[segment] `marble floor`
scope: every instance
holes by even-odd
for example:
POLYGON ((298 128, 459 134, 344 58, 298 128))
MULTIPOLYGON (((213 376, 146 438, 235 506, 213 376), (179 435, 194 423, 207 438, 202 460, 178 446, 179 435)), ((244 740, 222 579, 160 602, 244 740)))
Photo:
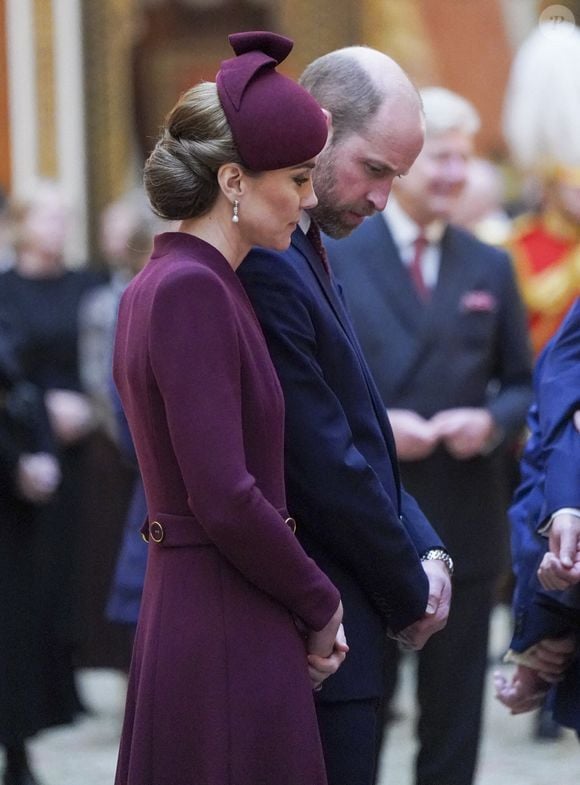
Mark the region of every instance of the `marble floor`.
MULTIPOLYGON (((112 785, 124 695, 124 678, 115 671, 84 671, 80 676, 81 687, 92 713, 72 726, 41 734, 31 745, 34 764, 43 785, 112 785)), ((580 746, 574 733, 566 732, 558 742, 550 743, 531 741, 531 715, 513 717, 492 697, 490 666, 484 733, 479 770, 476 785, 578 785, 580 781, 580 746)), ((412 785, 412 764, 415 748, 413 733, 414 711, 413 692, 414 664, 410 658, 404 664, 397 706, 402 718, 393 725, 380 767, 380 785, 412 785)), ((501 611, 494 616, 491 657, 495 658, 505 642, 507 619, 501 611)))

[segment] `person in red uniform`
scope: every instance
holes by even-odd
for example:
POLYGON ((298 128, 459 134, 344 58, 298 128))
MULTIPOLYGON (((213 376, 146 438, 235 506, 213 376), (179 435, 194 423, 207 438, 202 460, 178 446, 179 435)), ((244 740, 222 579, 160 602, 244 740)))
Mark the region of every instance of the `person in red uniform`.
POLYGON ((513 161, 525 175, 533 177, 537 191, 537 209, 516 219, 508 247, 512 256, 523 298, 528 311, 531 340, 536 356, 557 331, 565 315, 580 292, 580 133, 580 30, 570 24, 564 23, 557 27, 538 27, 524 43, 514 59, 506 97, 504 118, 506 136, 513 161))

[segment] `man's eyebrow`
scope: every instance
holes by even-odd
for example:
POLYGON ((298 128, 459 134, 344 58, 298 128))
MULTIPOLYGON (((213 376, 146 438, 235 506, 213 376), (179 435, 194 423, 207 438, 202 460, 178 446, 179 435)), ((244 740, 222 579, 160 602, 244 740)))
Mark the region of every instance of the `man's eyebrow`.
POLYGON ((363 161, 364 163, 369 165, 378 170, 381 170, 387 172, 391 172, 395 173, 398 171, 390 164, 385 162, 370 158, 364 158, 363 161))

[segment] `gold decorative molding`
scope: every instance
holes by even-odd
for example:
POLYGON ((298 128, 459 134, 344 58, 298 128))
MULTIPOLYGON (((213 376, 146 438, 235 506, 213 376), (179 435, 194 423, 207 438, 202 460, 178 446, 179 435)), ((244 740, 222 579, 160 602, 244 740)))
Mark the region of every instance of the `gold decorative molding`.
POLYGON ((423 24, 419 0, 326 0, 319 0, 316 4, 308 0, 281 0, 278 9, 278 30, 294 38, 295 46, 292 56, 293 74, 299 74, 307 64, 320 55, 338 48, 351 45, 367 45, 389 54, 405 68, 413 78, 420 81, 434 68, 430 44, 423 24))
POLYGON ((0 124, 0 186, 7 194, 10 190, 11 183, 10 140, 9 109, 8 95, 9 89, 8 78, 7 45, 6 5, 5 0, 0 0, 0 117, 4 117, 5 121, 0 124))
POLYGON ((38 173, 42 178, 56 179, 58 175, 58 163, 56 125, 56 96, 54 50, 54 24, 52 0, 34 0, 33 11, 36 60, 35 66, 36 78, 38 145, 37 153, 38 173))
POLYGON ((85 77, 88 196, 90 223, 89 227, 90 243, 93 248, 97 246, 98 218, 105 205, 117 198, 131 185, 134 159, 133 61, 132 55, 137 26, 137 0, 83 0, 83 23, 85 58, 85 77))
POLYGON ((295 46, 291 56, 293 74, 297 75, 314 59, 332 50, 360 42, 359 23, 360 12, 357 0, 319 0, 315 4, 310 0, 280 0, 278 11, 278 29, 295 40, 295 46))
POLYGON ((398 62, 415 81, 422 82, 433 79, 434 66, 430 41, 423 22, 419 0, 361 0, 360 8, 361 18, 361 35, 363 43, 387 54, 398 62))

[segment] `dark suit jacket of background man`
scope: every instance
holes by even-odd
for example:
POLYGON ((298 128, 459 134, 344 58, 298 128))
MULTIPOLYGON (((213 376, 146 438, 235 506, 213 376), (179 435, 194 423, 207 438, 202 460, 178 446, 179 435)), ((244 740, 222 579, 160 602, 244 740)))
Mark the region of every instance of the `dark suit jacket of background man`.
MULTIPOLYGON (((459 407, 488 407, 504 435, 503 443, 488 454, 457 461, 441 445, 425 460, 401 462, 401 477, 447 546, 455 561, 454 595, 447 627, 428 642, 419 656, 420 747, 417 762, 417 784, 471 785, 476 764, 481 723, 481 708, 487 658, 488 629, 495 579, 507 563, 507 525, 508 483, 503 445, 522 428, 531 394, 530 365, 526 323, 507 254, 483 244, 463 230, 448 225, 440 242, 441 260, 437 284, 428 303, 420 301, 382 214, 377 214, 343 241, 325 240, 331 263, 340 283, 362 347, 386 407, 412 410, 428 419, 441 410, 459 407)), ((398 652, 390 646, 387 694, 395 689, 398 652)))
POLYGON ((294 231, 291 247, 284 254, 255 248, 237 270, 261 323, 284 393, 286 409, 286 476, 288 508, 297 521, 297 535, 305 548, 341 591, 344 608, 344 624, 350 650, 339 672, 325 683, 318 700, 328 701, 379 698, 383 691, 383 663, 386 625, 396 633, 424 615, 429 588, 418 555, 442 544, 413 499, 401 489, 392 433, 379 396, 342 303, 319 258, 301 229, 294 231))

